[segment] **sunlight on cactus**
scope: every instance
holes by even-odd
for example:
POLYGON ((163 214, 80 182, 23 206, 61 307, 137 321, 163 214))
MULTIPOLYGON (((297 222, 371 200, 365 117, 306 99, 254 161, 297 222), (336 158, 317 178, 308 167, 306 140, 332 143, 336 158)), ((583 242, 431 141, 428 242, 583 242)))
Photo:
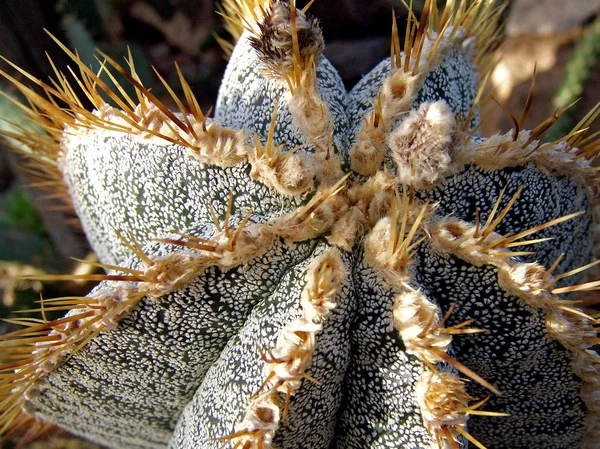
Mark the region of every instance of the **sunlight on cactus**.
POLYGON ((429 0, 420 19, 411 14, 403 41, 393 21, 391 54, 347 93, 337 72, 322 55, 324 43, 318 23, 292 2, 262 0, 224 0, 222 12, 236 40, 212 118, 203 113, 180 73, 184 99, 162 80, 180 111, 172 112, 139 82, 131 57, 124 67, 104 55, 103 77, 124 76, 136 89, 133 99, 119 85, 113 90, 57 40, 77 68, 44 83, 19 69, 22 76, 45 91, 44 96, 4 72, 27 100, 20 106, 45 133, 7 132, 5 136, 26 146, 25 155, 37 162, 38 173, 75 211, 107 274, 50 278, 101 280, 88 296, 43 299, 39 317, 10 320, 25 327, 0 338, 2 356, 0 430, 6 440, 28 429, 31 435, 54 423, 90 440, 116 448, 466 448, 600 448, 600 358, 593 348, 598 343, 597 320, 583 309, 600 282, 586 277, 596 263, 597 169, 592 164, 600 150, 600 140, 586 131, 600 112, 598 105, 568 135, 549 143, 543 138, 561 110, 532 130, 522 129, 532 94, 512 131, 487 138, 478 136, 479 107, 494 62, 501 10, 490 0, 450 2, 441 11, 429 0), (67 311, 66 317, 48 322, 45 311, 67 311))

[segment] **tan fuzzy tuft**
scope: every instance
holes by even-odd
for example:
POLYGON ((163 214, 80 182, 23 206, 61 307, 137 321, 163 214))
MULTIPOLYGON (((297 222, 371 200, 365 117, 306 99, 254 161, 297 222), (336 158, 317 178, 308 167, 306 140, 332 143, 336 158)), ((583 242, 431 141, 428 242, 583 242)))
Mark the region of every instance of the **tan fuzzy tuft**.
POLYGON ((444 360, 436 353, 429 349, 435 348, 446 353, 453 336, 436 332, 430 332, 440 320, 440 308, 429 301, 420 291, 406 291, 397 295, 393 309, 394 325, 399 332, 408 353, 415 355, 421 360, 434 364, 444 360))
MULTIPOLYGON (((568 348, 577 348, 584 351, 594 346, 594 342, 597 336, 597 331, 591 325, 589 320, 577 315, 573 313, 569 313, 563 310, 552 308, 546 313, 546 328, 550 336, 568 348)), ((579 372, 575 374, 581 375, 579 372)))
POLYGON ((310 266, 307 275, 307 284, 303 292, 301 303, 304 318, 316 323, 322 322, 327 316, 329 312, 336 306, 336 302, 333 301, 348 276, 348 271, 341 258, 339 251, 335 249, 329 249, 315 259, 310 266))
POLYGON ((283 159, 276 169, 276 180, 282 191, 288 191, 290 195, 298 195, 313 187, 314 170, 310 161, 302 155, 295 154, 283 159))
MULTIPOLYGON (((477 230, 476 227, 457 219, 447 218, 436 222, 428 229, 431 234, 433 246, 442 252, 454 254, 461 258, 478 267, 488 263, 494 259, 487 253, 482 251, 482 245, 476 235, 477 230)), ((493 233, 492 238, 497 236, 493 233)))
MULTIPOLYGON (((387 265, 386 250, 390 238, 391 228, 395 225, 389 217, 385 217, 380 219, 366 237, 364 241, 365 259, 371 266, 378 267, 387 265)), ((408 282, 408 276, 403 276, 403 281, 408 282)))
POLYGON ((275 224, 276 230, 275 232, 287 241, 302 241, 310 239, 320 235, 332 226, 335 221, 335 214, 330 205, 323 204, 314 211, 307 215, 305 219, 301 219, 296 212, 293 216, 285 217, 275 224))
POLYGON ((245 161, 251 148, 247 143, 247 137, 245 132, 240 130, 235 130, 219 127, 211 120, 207 118, 200 126, 195 125, 197 138, 192 140, 188 152, 202 162, 211 165, 216 165, 223 168, 232 166, 245 161))
POLYGON ((388 215, 390 211, 392 201, 394 201, 392 192, 387 191, 383 190, 376 193, 368 206, 368 213, 367 215, 369 224, 372 226, 376 224, 380 219, 388 215))
POLYGON ((231 435, 218 439, 221 440, 229 440, 236 448, 253 449, 270 449, 275 432, 279 427, 280 419, 280 409, 270 396, 262 396, 252 401, 251 405, 242 421, 236 427, 236 431, 231 435))
POLYGON ((293 92, 288 101, 288 106, 293 118, 294 125, 304 133, 310 140, 318 142, 328 138, 332 131, 332 127, 328 105, 321 97, 317 89, 315 82, 316 78, 309 72, 302 76, 301 82, 293 88, 293 92))
POLYGON ((456 155, 457 160, 464 164, 474 163, 485 170, 500 170, 507 167, 521 166, 533 162, 537 168, 544 173, 560 176, 569 176, 582 186, 593 186, 597 183, 596 170, 589 159, 579 154, 580 149, 576 148, 566 140, 560 140, 556 142, 546 143, 533 138, 533 131, 521 130, 515 138, 514 132, 502 134, 497 134, 479 142, 471 141, 457 148, 456 155))
POLYGON ((155 298, 159 298, 186 285, 193 277, 197 276, 205 260, 203 256, 197 253, 181 251, 170 254, 166 256, 153 258, 152 263, 144 272, 143 278, 148 280, 140 283, 137 290, 155 298))
POLYGON ((347 205, 345 200, 339 193, 344 189, 348 174, 331 187, 326 187, 322 186, 306 205, 274 221, 271 225, 273 232, 289 242, 296 241, 301 241, 316 237, 321 235, 331 227, 335 221, 345 213, 347 209, 347 205))
POLYGON ((305 155, 292 154, 287 156, 278 158, 275 162, 271 162, 262 158, 251 158, 252 168, 250 174, 251 178, 259 181, 273 188, 284 195, 295 196, 300 195, 313 187, 314 183, 314 170, 310 158, 305 155))
POLYGON ((399 114, 409 110, 418 92, 422 85, 422 78, 405 72, 399 68, 391 71, 384 81, 379 97, 382 104, 382 119, 387 129, 392 125, 392 121, 397 118, 399 114))
POLYGON ((410 266, 415 250, 424 238, 416 238, 421 236, 423 219, 433 212, 428 201, 422 205, 412 201, 405 194, 401 199, 396 193, 391 202, 390 214, 378 221, 374 228, 369 233, 364 240, 365 258, 370 265, 379 269, 386 282, 395 290, 407 288, 410 277, 410 266))
POLYGON ((502 267, 498 273, 498 281, 500 286, 509 293, 518 297, 525 298, 525 302, 532 307, 542 307, 553 299, 549 292, 544 288, 546 271, 542 266, 532 263, 522 263, 515 266, 509 265, 502 267))
POLYGON ((352 204, 360 208, 368 221, 369 227, 373 227, 379 220, 389 214, 392 200, 394 196, 393 191, 396 182, 392 173, 386 169, 377 172, 374 176, 369 177, 365 182, 354 185, 348 192, 348 196, 352 204))
POLYGON ((344 174, 341 167, 341 159, 337 154, 333 154, 328 147, 325 151, 318 151, 314 153, 313 158, 315 167, 316 177, 318 179, 323 183, 328 184, 333 184, 343 177, 344 174))
POLYGON ((334 224, 330 234, 326 238, 329 243, 338 247, 346 251, 351 251, 358 236, 362 234, 362 230, 365 223, 365 218, 360 209, 356 207, 352 207, 338 220, 334 224))
POLYGON ((248 155, 252 168, 250 174, 251 178, 260 181, 285 195, 298 196, 313 187, 313 179, 315 175, 314 156, 305 154, 293 154, 302 147, 298 147, 286 152, 281 152, 283 144, 276 145, 274 141, 275 126, 279 107, 278 99, 274 106, 266 142, 264 146, 256 133, 254 149, 248 155))
POLYGON ((424 424, 431 434, 440 437, 444 434, 442 430, 445 427, 465 427, 468 419, 468 415, 463 410, 467 408, 468 401, 474 399, 467 394, 464 382, 460 378, 453 374, 439 371, 437 372, 426 371, 420 376, 416 390, 416 396, 421 407, 421 411, 424 424))
POLYGON ((364 176, 370 176, 375 174, 383 162, 385 157, 385 133, 382 128, 365 124, 363 130, 357 135, 355 143, 350 151, 351 165, 352 170, 364 176))
POLYGON ((452 151, 452 142, 455 120, 450 108, 445 102, 439 101, 434 103, 424 103, 415 111, 406 116, 388 138, 387 142, 397 167, 397 178, 400 183, 413 186, 418 189, 431 188, 451 174, 457 172, 458 168, 454 162, 452 151))

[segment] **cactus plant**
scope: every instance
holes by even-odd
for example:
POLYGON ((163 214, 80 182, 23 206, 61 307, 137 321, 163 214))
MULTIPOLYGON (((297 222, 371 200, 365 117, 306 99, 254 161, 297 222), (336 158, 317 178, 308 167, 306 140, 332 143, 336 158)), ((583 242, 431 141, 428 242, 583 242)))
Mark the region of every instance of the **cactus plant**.
POLYGON ((102 280, 85 298, 44 299, 41 310, 69 310, 63 319, 17 319, 25 328, 2 337, 1 423, 3 435, 31 424, 31 418, 59 425, 102 444, 122 448, 432 448, 598 448, 600 406, 598 341, 594 318, 579 308, 578 296, 597 288, 600 282, 581 278, 595 264, 596 170, 589 164, 598 154, 599 142, 585 133, 598 108, 567 135, 551 143, 542 140, 555 115, 531 131, 521 129, 526 111, 515 123, 514 131, 485 138, 478 136, 479 104, 495 57, 488 51, 498 37, 500 10, 490 0, 450 2, 441 11, 429 0, 419 21, 411 13, 403 47, 393 22, 391 54, 347 93, 335 70, 322 55, 324 43, 318 23, 291 1, 225 0, 222 9, 237 39, 212 118, 204 116, 183 78, 184 100, 172 95, 180 111, 174 114, 140 83, 132 63, 127 71, 107 56, 103 73, 122 73, 136 89, 136 99, 111 89, 64 46, 79 68, 74 83, 59 71, 51 85, 22 73, 45 91, 43 96, 5 73, 29 101, 22 108, 45 129, 45 134, 10 133, 10 137, 28 145, 43 172, 72 204, 107 274, 87 277, 102 280), (85 109, 82 95, 96 107, 93 113, 85 109))

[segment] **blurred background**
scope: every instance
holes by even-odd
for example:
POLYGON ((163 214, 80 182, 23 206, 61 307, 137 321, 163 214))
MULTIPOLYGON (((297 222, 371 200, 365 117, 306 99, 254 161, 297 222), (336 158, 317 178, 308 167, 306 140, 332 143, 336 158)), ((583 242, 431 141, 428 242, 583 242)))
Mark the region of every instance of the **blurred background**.
MULTIPOLYGON (((130 48, 139 75, 145 85, 167 105, 173 102, 152 71, 154 66, 174 89, 179 87, 174 63, 179 65, 204 111, 214 105, 221 77, 226 65, 226 57, 218 41, 230 39, 216 10, 218 0, 0 0, 0 54, 44 81, 53 72, 47 56, 62 70, 68 63, 68 58, 43 30, 46 29, 78 53, 83 61, 97 69, 101 65, 93 56, 96 47, 121 63, 130 48)), ((525 124, 526 128, 534 127, 559 107, 583 97, 555 128, 567 131, 600 100, 600 0, 511 0, 504 15, 503 57, 490 78, 494 97, 510 112, 519 117, 528 95, 535 63, 538 73, 534 102, 525 124)), ((51 192, 31 187, 26 175, 26 163, 0 142, 0 318, 10 317, 15 311, 35 308, 40 296, 85 295, 91 286, 75 282, 55 284, 21 280, 20 276, 53 273, 81 272, 90 269, 73 258, 94 260, 86 241, 74 218, 54 200, 51 192)), ((309 10, 322 24, 327 47, 325 54, 339 71, 348 89, 389 53, 392 9, 396 14, 400 28, 406 23, 407 14, 401 0, 317 0, 309 10)), ((511 130, 512 120, 496 103, 482 105, 482 134, 487 135, 511 130)), ((28 443, 27 448, 95 448, 99 446, 76 439, 63 432, 53 431, 42 440, 28 443)), ((19 110, 4 98, 0 98, 0 119, 19 122, 19 110)), ((22 80, 21 76, 5 62, 0 60, 0 68, 22 80)), ((18 97, 11 85, 1 80, 0 90, 18 97)), ((425 2, 414 0, 414 9, 419 13, 425 2)), ((10 324, 1 323, 0 333, 10 330, 10 324)), ((307 2, 297 1, 300 8, 307 2)), ((15 447, 6 443, 3 448, 15 447)), ((0 122, 0 127, 11 126, 0 122)))

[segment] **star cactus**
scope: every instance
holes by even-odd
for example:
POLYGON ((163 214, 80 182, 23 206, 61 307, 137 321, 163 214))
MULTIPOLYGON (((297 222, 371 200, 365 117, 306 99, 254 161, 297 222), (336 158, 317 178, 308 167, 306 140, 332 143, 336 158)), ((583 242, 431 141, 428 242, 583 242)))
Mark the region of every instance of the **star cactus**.
POLYGON ((29 101, 21 106, 43 131, 7 135, 25 145, 40 170, 74 208, 106 274, 86 277, 102 281, 86 297, 45 299, 42 310, 69 310, 63 319, 17 319, 25 328, 2 337, 0 428, 6 437, 36 421, 56 424, 96 442, 119 448, 449 448, 508 448, 588 449, 600 447, 600 359, 592 348, 598 341, 596 323, 576 302, 600 284, 582 277, 595 263, 597 172, 590 164, 598 156, 599 142, 585 133, 600 109, 596 108, 564 138, 546 143, 542 137, 561 111, 532 130, 521 129, 532 99, 510 133, 479 137, 479 104, 493 63, 500 11, 490 0, 450 2, 441 11, 429 0, 419 21, 410 13, 403 46, 393 22, 391 53, 348 93, 333 66, 322 55, 324 44, 318 23, 291 1, 225 0, 222 9, 236 40, 212 118, 204 116, 182 76, 183 99, 165 83, 180 111, 172 113, 140 82, 130 59, 127 70, 106 56, 103 73, 120 72, 137 90, 132 99, 118 86, 112 90, 63 45, 80 70, 72 80, 59 71, 51 84, 21 73, 46 91, 43 96, 6 74, 29 101), (83 99, 94 104, 93 113, 84 108, 83 99))

